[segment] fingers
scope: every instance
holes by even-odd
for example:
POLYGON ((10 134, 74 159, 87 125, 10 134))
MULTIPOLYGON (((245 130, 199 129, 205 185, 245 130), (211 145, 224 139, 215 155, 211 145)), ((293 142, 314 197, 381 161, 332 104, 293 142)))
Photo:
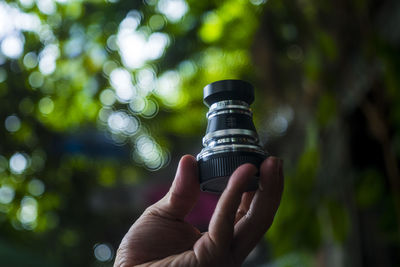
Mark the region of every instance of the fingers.
POLYGON ((248 211, 253 198, 256 192, 254 191, 250 192, 247 192, 243 193, 242 197, 241 202, 237 211, 235 220, 235 224, 244 216, 246 215, 248 211))
POLYGON ((279 205, 283 189, 282 160, 275 157, 268 157, 262 164, 260 168, 260 182, 259 187, 250 206, 250 208, 246 215, 235 225, 235 229, 233 247, 233 253, 237 258, 238 262, 242 262, 259 241, 271 225, 276 212, 279 205))
POLYGON ((235 170, 235 171, 230 178, 227 186, 220 198, 217 205, 211 220, 209 228, 209 235, 212 240, 219 247, 228 249, 233 236, 234 223, 235 215, 243 193, 246 189, 249 181, 257 172, 257 169, 254 165, 248 164, 244 164, 235 170))
POLYGON ((198 178, 197 160, 192 155, 186 155, 181 158, 178 166, 175 178, 168 193, 158 202, 149 208, 152 212, 156 211, 161 213, 160 215, 174 219, 183 220, 193 207, 196 202, 200 192, 198 178))

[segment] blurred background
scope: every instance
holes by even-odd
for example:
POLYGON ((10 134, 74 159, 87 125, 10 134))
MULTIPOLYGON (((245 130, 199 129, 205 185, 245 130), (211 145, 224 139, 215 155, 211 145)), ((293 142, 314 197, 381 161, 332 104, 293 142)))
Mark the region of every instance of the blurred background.
MULTIPOLYGON (((307 0, 234 0, 216 1, 180 0, 89 0, 1 0, 0 8, 0 266, 111 266, 120 241, 129 227, 147 206, 156 201, 168 190, 180 157, 185 154, 196 155, 202 148, 201 139, 205 132, 207 108, 202 104, 202 87, 213 81, 233 78, 247 80, 255 86, 254 120, 263 146, 271 153, 285 159, 285 188, 282 203, 273 226, 246 261, 246 266, 400 266, 400 178, 399 167, 400 143, 400 2, 395 0, 345 0, 329 1, 307 0)), ((217 200, 216 196, 204 194, 188 220, 205 231, 217 200)))

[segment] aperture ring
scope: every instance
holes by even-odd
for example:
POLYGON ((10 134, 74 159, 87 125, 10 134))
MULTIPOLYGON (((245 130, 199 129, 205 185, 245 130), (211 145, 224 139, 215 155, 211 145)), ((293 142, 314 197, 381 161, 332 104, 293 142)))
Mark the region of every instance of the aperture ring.
POLYGON ((208 157, 209 156, 218 154, 222 153, 233 152, 250 152, 258 154, 264 156, 268 154, 259 146, 257 145, 246 145, 230 144, 228 145, 224 145, 213 147, 212 148, 208 147, 204 148, 197 156, 197 160, 208 157))
POLYGON ((249 109, 245 110, 241 109, 230 109, 226 110, 220 110, 211 112, 207 112, 206 116, 209 120, 210 119, 216 116, 224 114, 243 114, 247 115, 252 118, 253 113, 249 109))
POLYGON ((243 129, 227 129, 223 130, 220 130, 208 133, 203 138, 203 145, 206 147, 211 140, 214 139, 222 137, 237 136, 245 136, 253 138, 257 143, 258 141, 258 136, 256 132, 251 130, 243 129))

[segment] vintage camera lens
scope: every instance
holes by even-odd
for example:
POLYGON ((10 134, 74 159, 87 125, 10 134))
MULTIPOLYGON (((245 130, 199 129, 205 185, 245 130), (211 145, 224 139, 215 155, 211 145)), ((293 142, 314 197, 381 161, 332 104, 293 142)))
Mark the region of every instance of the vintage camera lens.
MULTIPOLYGON (((268 155, 259 144, 259 139, 252 118, 252 113, 250 106, 254 100, 254 89, 252 85, 244 81, 238 80, 221 80, 207 85, 204 89, 204 103, 210 108, 207 114, 208 124, 205 136, 203 138, 203 149, 197 156, 199 171, 200 186, 203 191, 221 193, 225 188, 231 175, 236 168, 245 163, 251 163, 259 167, 261 163, 268 155)), ((258 185, 258 178, 254 176, 247 191, 257 190, 258 185)))

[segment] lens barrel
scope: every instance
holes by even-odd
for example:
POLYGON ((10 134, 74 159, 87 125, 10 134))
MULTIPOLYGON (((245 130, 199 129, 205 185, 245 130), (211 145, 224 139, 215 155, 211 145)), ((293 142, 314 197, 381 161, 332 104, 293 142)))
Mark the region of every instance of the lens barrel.
MULTIPOLYGON (((231 175, 236 168, 245 163, 251 163, 258 167, 261 163, 268 155, 259 144, 259 139, 252 118, 252 113, 250 106, 254 100, 254 89, 252 85, 242 80, 222 80, 211 83, 204 88, 204 103, 210 108, 206 115, 208 122, 206 133, 203 139, 203 149, 197 156, 199 167, 200 188, 204 191, 216 193, 221 193, 225 188, 231 175)), ((247 191, 256 190, 258 186, 258 175, 252 179, 247 191)))

